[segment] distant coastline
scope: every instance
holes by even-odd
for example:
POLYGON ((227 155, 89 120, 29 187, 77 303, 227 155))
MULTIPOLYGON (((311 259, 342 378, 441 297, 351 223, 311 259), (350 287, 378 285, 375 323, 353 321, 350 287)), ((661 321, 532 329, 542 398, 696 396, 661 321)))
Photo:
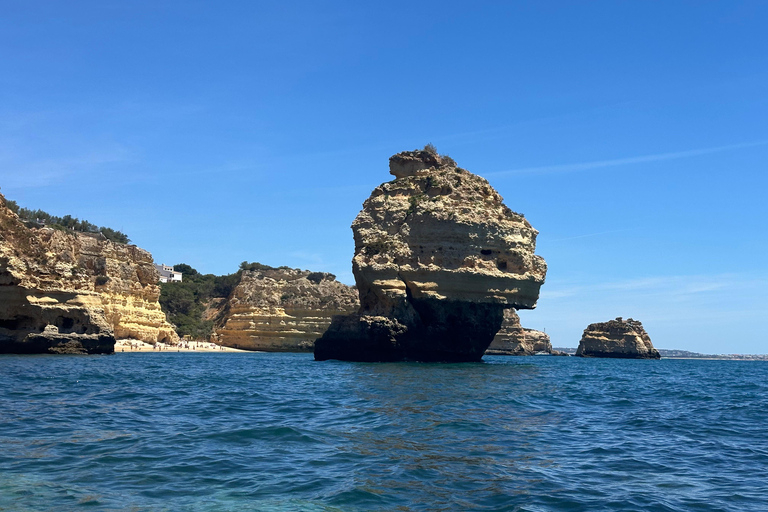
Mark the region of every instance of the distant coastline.
MULTIPOLYGON (((662 359, 693 359, 716 360, 747 360, 768 361, 768 354, 706 354, 676 349, 658 349, 661 355, 662 359)), ((554 349, 568 354, 573 356, 577 349, 570 347, 555 347, 554 349)))
MULTIPOLYGON (((115 346, 115 353, 128 352, 201 352, 215 353, 226 352, 253 353, 258 351, 238 349, 204 341, 182 341, 176 345, 160 343, 152 344, 130 339, 120 339, 115 346)), ((658 349, 663 359, 688 359, 711 360, 758 361, 768 361, 768 354, 707 354, 675 349, 658 349)), ((577 348, 569 347, 554 347, 553 350, 564 352, 571 356, 575 354, 577 348)))

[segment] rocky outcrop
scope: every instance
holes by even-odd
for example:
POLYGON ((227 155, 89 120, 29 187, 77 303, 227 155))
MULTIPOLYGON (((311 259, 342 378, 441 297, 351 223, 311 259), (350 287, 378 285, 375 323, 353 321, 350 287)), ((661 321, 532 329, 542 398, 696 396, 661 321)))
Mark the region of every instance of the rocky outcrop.
POLYGON ((514 309, 506 309, 504 313, 504 318, 501 327, 486 351, 487 355, 500 355, 523 356, 542 354, 560 355, 559 351, 553 351, 550 338, 546 333, 539 331, 522 327, 519 317, 514 309))
POLYGON ((72 352, 89 353, 109 353, 113 351, 115 336, 133 338, 149 342, 178 340, 171 325, 167 323, 157 301, 159 294, 157 275, 148 252, 133 246, 114 243, 90 234, 67 232, 46 228, 28 228, 5 205, 5 199, 0 195, 0 352, 11 353, 72 352))
POLYGON ((591 324, 585 329, 575 356, 588 357, 620 358, 641 359, 660 359, 660 354, 653 346, 649 336, 639 321, 631 319, 624 320, 620 317, 607 322, 591 324))
POLYGON ((293 269, 283 267, 242 272, 240 281, 225 304, 216 325, 213 337, 216 342, 229 347, 262 351, 301 352, 314 350, 314 341, 325 332, 334 315, 346 314, 355 311, 359 306, 356 290, 335 280, 334 274, 293 269))
POLYGON ((106 319, 118 339, 129 338, 151 343, 159 342, 174 343, 178 341, 178 337, 172 325, 167 321, 159 303, 160 288, 158 284, 158 275, 149 252, 135 246, 110 242, 79 233, 77 237, 76 257, 78 264, 94 276, 94 289, 100 296, 106 319))
POLYGON ((456 166, 453 161, 430 151, 402 152, 390 158, 390 173, 398 178, 374 189, 352 225, 355 243, 353 269, 361 304, 357 314, 335 318, 323 337, 316 342, 315 358, 366 361, 416 360, 421 361, 479 361, 501 325, 505 308, 534 308, 546 273, 545 260, 534 254, 537 232, 522 215, 515 213, 503 204, 501 196, 482 178, 456 166))

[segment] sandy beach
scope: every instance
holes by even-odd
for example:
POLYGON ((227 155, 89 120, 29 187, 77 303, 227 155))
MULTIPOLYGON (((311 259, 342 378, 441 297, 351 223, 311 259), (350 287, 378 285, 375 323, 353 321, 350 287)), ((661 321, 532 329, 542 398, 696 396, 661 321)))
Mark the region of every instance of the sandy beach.
POLYGON ((122 339, 116 341, 115 348, 115 353, 126 352, 225 352, 253 352, 251 351, 243 350, 220 346, 213 343, 192 341, 189 342, 183 341, 176 345, 158 343, 154 345, 140 341, 131 339, 122 339))

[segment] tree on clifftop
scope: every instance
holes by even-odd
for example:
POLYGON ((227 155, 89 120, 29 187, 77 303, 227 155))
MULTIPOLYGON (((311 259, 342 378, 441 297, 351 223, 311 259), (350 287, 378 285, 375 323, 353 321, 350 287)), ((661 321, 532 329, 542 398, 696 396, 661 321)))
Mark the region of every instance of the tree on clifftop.
POLYGON ((42 210, 33 210, 21 207, 14 201, 6 200, 6 206, 12 211, 17 214, 27 227, 34 228, 39 228, 45 226, 64 231, 68 230, 72 231, 88 233, 100 233, 108 240, 119 243, 126 244, 130 243, 130 240, 126 234, 108 227, 100 227, 86 220, 79 220, 78 218, 67 215, 60 217, 52 215, 42 210))
POLYGON ((185 264, 178 264, 173 267, 175 271, 179 272, 187 276, 197 275, 198 271, 193 268, 189 265, 185 264))
POLYGON ((159 302, 169 321, 176 326, 176 330, 179 336, 189 335, 198 340, 207 340, 212 332, 214 323, 212 319, 206 319, 207 309, 214 299, 227 298, 238 283, 241 270, 236 273, 222 276, 216 276, 212 274, 201 274, 195 269, 189 265, 183 263, 172 266, 175 270, 184 273, 184 278, 182 282, 176 282, 160 283, 161 293, 159 302))

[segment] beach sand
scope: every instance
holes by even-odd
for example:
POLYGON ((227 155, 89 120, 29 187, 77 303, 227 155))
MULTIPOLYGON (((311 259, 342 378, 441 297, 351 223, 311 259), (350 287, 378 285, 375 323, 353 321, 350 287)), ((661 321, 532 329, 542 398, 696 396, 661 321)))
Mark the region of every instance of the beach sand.
POLYGON ((177 345, 173 345, 158 343, 154 345, 140 341, 131 339, 119 339, 115 345, 115 353, 128 352, 217 352, 221 353, 226 352, 253 352, 251 351, 243 350, 220 346, 209 342, 191 342, 182 341, 177 345))

